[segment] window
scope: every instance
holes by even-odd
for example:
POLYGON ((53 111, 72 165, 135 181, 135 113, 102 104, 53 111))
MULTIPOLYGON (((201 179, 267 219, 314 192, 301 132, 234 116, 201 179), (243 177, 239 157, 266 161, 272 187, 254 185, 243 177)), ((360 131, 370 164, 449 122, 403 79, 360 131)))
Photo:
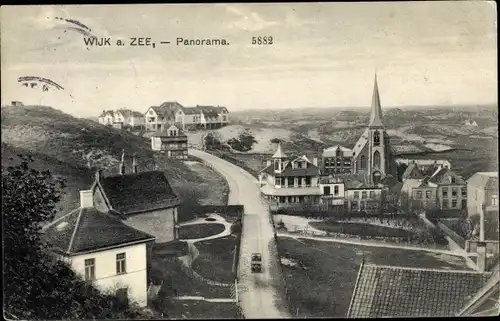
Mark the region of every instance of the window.
POLYGON ((224 114, 222 118, 224 122, 225 120, 226 122, 227 118, 224 114))
POLYGON ((442 208, 444 209, 448 208, 448 200, 443 200, 442 204, 442 208))
POLYGON ((274 170, 279 170, 280 168, 280 162, 279 160, 275 160, 274 163, 274 170))
POLYGON ((417 199, 422 199, 422 191, 417 191, 416 196, 417 199))
POLYGON ((451 208, 456 208, 457 206, 457 201, 458 200, 454 199, 451 201, 451 208))
POLYGON ((358 207, 358 201, 352 201, 351 206, 351 210, 356 211, 358 207))
POLYGON ((302 168, 302 162, 296 162, 296 168, 300 168, 298 169, 302 168))
POLYGON ((366 157, 363 155, 362 154, 360 161, 360 169, 366 169, 367 165, 366 161, 366 157))
POLYGON ((122 274, 126 273, 126 254, 124 253, 120 253, 116 255, 116 273, 118 274, 122 274))
POLYGON ((374 138, 373 143, 374 141, 374 146, 379 146, 380 144, 380 134, 377 130, 374 134, 374 138))
POLYGON ((354 193, 354 197, 355 199, 359 199, 359 191, 355 191, 354 193))
POLYGON ((461 204, 461 208, 463 209, 467 208, 467 201, 466 199, 462 199, 461 204))
POLYGON ((148 120, 148 122, 155 122, 155 117, 149 117, 148 120))
POLYGON ((362 199, 366 199, 367 197, 367 191, 362 191, 362 199))
POLYGON ((336 157, 341 157, 342 153, 340 149, 337 149, 336 153, 336 157))
POLYGON ((379 151, 375 151, 375 153, 373 155, 373 166, 376 168, 380 168, 380 164, 381 160, 379 151))
POLYGON ((155 113, 153 112, 155 111, 151 110, 150 109, 149 114, 153 115, 155 113))
POLYGON ((305 177, 305 182, 306 186, 310 186, 311 184, 311 177, 305 177))
POLYGON ((344 159, 344 166, 351 166, 351 162, 350 159, 344 159))
POLYGON ((466 187, 462 187, 461 189, 461 193, 463 197, 466 197, 467 195, 467 189, 466 187))
POLYGON ((448 196, 448 189, 449 188, 446 187, 442 188, 442 194, 443 198, 447 198, 448 196))
POLYGON ((325 195, 330 195, 331 193, 331 191, 330 186, 324 186, 323 193, 325 195))
POLYGON ((456 183, 456 178, 452 176, 451 179, 451 183, 454 184, 456 183))
POLYGON ((498 206, 498 195, 492 195, 492 197, 491 204, 496 206, 497 204, 498 206))
POLYGON ((457 196, 458 193, 458 189, 456 187, 452 187, 452 196, 455 196, 453 197, 457 196))
POLYGON ((365 203, 366 202, 362 201, 360 203, 360 209, 361 211, 365 210, 365 203))
POLYGON ((339 158, 336 159, 336 164, 338 167, 342 166, 341 159, 339 158))
POLYGON ((276 177, 275 180, 275 185, 277 186, 281 186, 281 177, 276 177))
POLYGON ((371 199, 375 198, 375 191, 370 191, 370 195, 369 193, 370 197, 371 198, 373 198, 371 199))
POLYGON ((427 190, 425 193, 426 193, 426 199, 431 199, 431 191, 427 190))
POLYGON ((340 186, 336 185, 334 187, 334 195, 339 195, 339 187, 340 186))
POLYGON ((91 280, 95 280, 95 259, 93 258, 91 259, 85 259, 84 263, 85 265, 85 280, 87 281, 91 280))

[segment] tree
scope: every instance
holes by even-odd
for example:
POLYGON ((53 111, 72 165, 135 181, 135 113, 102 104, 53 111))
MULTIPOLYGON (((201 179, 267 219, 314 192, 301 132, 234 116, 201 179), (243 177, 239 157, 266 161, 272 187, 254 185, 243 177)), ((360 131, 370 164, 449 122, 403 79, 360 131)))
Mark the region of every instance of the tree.
POLYGON ((102 293, 91 284, 84 281, 64 262, 55 260, 43 245, 41 229, 42 224, 52 220, 56 214, 55 207, 61 196, 60 189, 64 187, 64 181, 53 177, 49 171, 38 171, 29 167, 33 160, 27 156, 19 155, 21 160, 20 164, 6 168, 2 167, 2 210, 4 229, 4 292, 4 303, 7 310, 21 319, 59 319, 128 318, 147 317, 137 309, 122 306, 115 296, 102 293))
POLYGON ((222 138, 219 132, 210 132, 205 135, 204 140, 203 142, 205 147, 209 150, 213 150, 215 149, 220 150, 222 145, 222 138))
POLYGON ((234 138, 230 139, 227 143, 235 150, 239 151, 244 152, 250 151, 254 143, 256 143, 255 136, 254 138, 253 134, 247 129, 245 130, 239 134, 238 138, 234 138))

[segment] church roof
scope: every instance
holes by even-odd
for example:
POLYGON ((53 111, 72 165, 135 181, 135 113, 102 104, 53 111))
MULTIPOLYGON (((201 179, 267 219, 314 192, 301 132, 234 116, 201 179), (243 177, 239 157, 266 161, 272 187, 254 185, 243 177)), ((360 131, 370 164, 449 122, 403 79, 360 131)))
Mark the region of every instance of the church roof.
POLYGON ((372 99, 371 112, 369 126, 372 127, 382 127, 384 126, 382 122, 382 113, 381 109, 379 93, 376 74, 375 73, 374 88, 372 99))

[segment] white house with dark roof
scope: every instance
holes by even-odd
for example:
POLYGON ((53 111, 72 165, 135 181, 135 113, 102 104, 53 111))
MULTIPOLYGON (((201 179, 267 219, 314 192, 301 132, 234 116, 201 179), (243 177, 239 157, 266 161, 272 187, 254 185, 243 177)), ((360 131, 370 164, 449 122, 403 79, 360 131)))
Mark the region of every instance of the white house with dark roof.
POLYGON ((75 272, 85 280, 93 282, 96 287, 103 291, 110 291, 124 299, 131 299, 142 307, 147 306, 147 276, 148 244, 154 242, 155 237, 149 234, 124 224, 121 219, 109 214, 100 211, 94 207, 93 190, 82 190, 80 194, 80 207, 54 221, 43 228, 43 239, 48 245, 50 250, 60 259, 68 263, 75 272))
POLYGON ((122 126, 131 126, 132 128, 143 127, 145 123, 144 120, 144 115, 140 112, 128 109, 118 109, 114 114, 114 122, 122 124, 122 126))
POLYGON ((317 164, 317 158, 313 158, 312 161, 304 155, 298 157, 286 155, 279 143, 278 147, 271 160, 268 160, 267 165, 259 174, 259 181, 261 185, 261 192, 263 196, 274 204, 284 205, 293 204, 318 204, 320 199, 321 191, 319 184, 320 171, 317 164))
POLYGON ((146 232, 156 237, 156 242, 163 243, 176 240, 178 236, 177 218, 180 199, 173 190, 163 171, 152 171, 140 172, 134 155, 133 173, 126 173, 124 155, 123 153, 119 175, 105 176, 100 171, 96 172, 96 176, 91 188, 94 199, 95 207, 101 211, 111 213, 122 219, 124 223, 139 230, 146 232))
POLYGON ((99 123, 103 125, 112 125, 114 122, 114 111, 112 110, 103 110, 98 119, 99 123))

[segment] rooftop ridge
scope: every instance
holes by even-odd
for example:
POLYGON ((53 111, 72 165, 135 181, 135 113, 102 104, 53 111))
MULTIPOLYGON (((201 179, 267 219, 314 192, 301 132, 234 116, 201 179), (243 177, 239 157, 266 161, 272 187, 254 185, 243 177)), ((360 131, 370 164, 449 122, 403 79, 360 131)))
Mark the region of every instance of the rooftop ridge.
POLYGON ((78 215, 77 219, 75 223, 74 229, 71 236, 67 251, 67 253, 71 253, 71 250, 73 246, 75 236, 78 229, 78 226, 80 222, 81 217, 83 212, 83 208, 80 208, 80 211, 78 215))
POLYGON ((42 226, 42 231, 44 231, 53 226, 60 221, 74 213, 76 211, 82 208, 79 207, 77 208, 72 210, 66 214, 65 214, 60 217, 49 223, 43 227, 42 226))
POLYGON ((477 271, 461 270, 446 270, 444 269, 426 268, 404 267, 398 266, 383 265, 369 264, 365 264, 365 267, 384 268, 386 268, 396 270, 401 270, 422 271, 438 272, 449 273, 454 273, 475 274, 490 274, 493 272, 481 272, 477 271))

